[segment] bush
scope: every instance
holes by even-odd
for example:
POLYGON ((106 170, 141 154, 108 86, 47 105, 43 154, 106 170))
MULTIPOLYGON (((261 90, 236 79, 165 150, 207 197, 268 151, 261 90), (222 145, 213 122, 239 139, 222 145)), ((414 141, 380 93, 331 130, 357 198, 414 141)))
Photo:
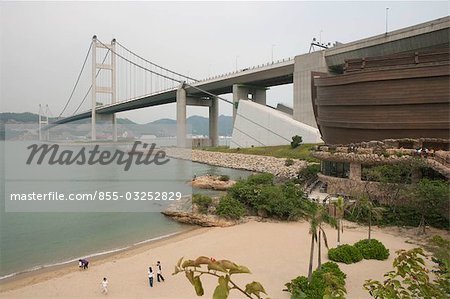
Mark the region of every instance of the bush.
POLYGON ((389 250, 379 241, 375 239, 367 239, 356 242, 354 245, 360 252, 364 258, 365 259, 386 260, 389 256, 389 250))
MULTIPOLYGON (((379 205, 384 208, 381 219, 373 219, 373 224, 384 226, 418 226, 421 220, 421 213, 416 208, 409 206, 399 206, 379 205)), ((449 220, 447 218, 436 211, 427 211, 425 218, 426 223, 433 227, 445 229, 448 229, 449 220)), ((364 213, 357 214, 350 211, 345 211, 345 219, 350 221, 367 224, 368 215, 364 213)))
POLYGON ((328 262, 322 265, 321 269, 313 272, 311 282, 310 284, 305 276, 299 276, 284 285, 288 288, 285 290, 291 293, 291 298, 323 298, 327 293, 332 298, 343 298, 343 292, 345 295, 345 281, 346 275, 341 271, 336 263, 328 262))
POLYGON ((289 158, 290 159, 286 159, 285 162, 285 166, 288 167, 294 164, 294 160, 289 158))
POLYGON ((239 220, 243 215, 244 216, 246 212, 245 208, 242 203, 235 199, 229 196, 225 196, 220 199, 220 200, 218 205, 216 209, 216 214, 227 219, 239 220))
POLYGON ((292 149, 296 148, 301 145, 302 141, 302 137, 297 135, 296 135, 292 137, 292 142, 290 144, 292 149))
POLYGON ((197 205, 198 209, 200 213, 205 214, 208 212, 208 209, 212 203, 212 198, 209 196, 201 194, 194 194, 192 198, 192 202, 197 205))
POLYGON ((336 247, 338 248, 333 248, 329 249, 328 254, 328 258, 333 261, 337 262, 341 262, 347 264, 355 263, 361 261, 363 258, 363 256, 359 250, 359 249, 354 246, 346 244, 336 247))
POLYGON ((230 180, 230 177, 227 175, 221 175, 219 178, 220 181, 225 181, 225 182, 230 180))

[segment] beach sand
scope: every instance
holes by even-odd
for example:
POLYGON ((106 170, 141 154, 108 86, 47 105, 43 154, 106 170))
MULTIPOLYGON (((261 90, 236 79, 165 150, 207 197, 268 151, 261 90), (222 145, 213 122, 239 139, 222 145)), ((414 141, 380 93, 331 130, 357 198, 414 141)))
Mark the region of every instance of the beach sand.
MULTIPOLYGON (((286 223, 251 221, 237 226, 222 228, 199 228, 173 237, 101 259, 92 261, 89 269, 85 271, 78 270, 77 263, 64 268, 15 279, 1 285, 0 298, 168 298, 198 298, 190 284, 183 273, 172 276, 173 269, 179 258, 183 256, 187 259, 193 259, 201 255, 222 259, 228 259, 251 268, 252 274, 232 275, 241 286, 253 281, 261 282, 271 298, 289 298, 289 294, 283 291, 285 283, 298 276, 307 274, 310 244, 309 226, 307 222, 286 223), (154 266, 159 259, 162 263, 165 282, 156 282, 153 288, 148 287, 147 266, 154 266), (109 281, 109 292, 107 296, 101 294, 101 279, 106 276, 109 281)), ((409 236, 396 229, 375 228, 371 236, 381 241, 389 248, 391 255, 387 261, 364 260, 352 265, 338 264, 347 275, 346 286, 349 298, 369 298, 362 286, 366 279, 382 279, 384 273, 392 269, 392 263, 396 250, 418 247, 407 242, 409 236)), ((343 243, 353 243, 361 239, 367 238, 367 228, 358 226, 353 223, 347 222, 342 238, 343 243)), ((211 298, 217 279, 213 277, 202 277, 205 293, 204 298, 211 298)), ((327 232, 330 247, 336 247, 336 230, 329 228, 327 232)), ((229 298, 244 298, 237 290, 232 290, 229 298)), ((322 248, 322 263, 327 261, 327 250, 322 248)), ((317 250, 314 259, 316 268, 317 250)))

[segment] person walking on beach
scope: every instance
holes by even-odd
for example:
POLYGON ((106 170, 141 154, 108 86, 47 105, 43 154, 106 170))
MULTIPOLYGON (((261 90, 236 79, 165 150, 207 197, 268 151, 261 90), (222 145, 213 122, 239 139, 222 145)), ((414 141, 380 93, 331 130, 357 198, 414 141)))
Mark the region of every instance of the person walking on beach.
POLYGON ((154 274, 152 268, 153 267, 149 267, 148 272, 149 283, 150 287, 153 287, 153 280, 154 274))
POLYGON ((157 264, 157 280, 159 283, 161 279, 164 283, 164 277, 162 275, 162 270, 160 261, 158 261, 157 264))
POLYGON ((102 294, 106 294, 104 295, 108 294, 108 281, 106 277, 104 277, 102 283, 101 281, 102 290, 102 294))

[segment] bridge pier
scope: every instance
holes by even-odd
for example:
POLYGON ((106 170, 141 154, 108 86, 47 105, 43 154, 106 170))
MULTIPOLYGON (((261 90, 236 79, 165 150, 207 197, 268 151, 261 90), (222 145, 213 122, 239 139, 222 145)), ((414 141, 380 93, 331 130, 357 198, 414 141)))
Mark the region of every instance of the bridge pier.
POLYGON ((262 105, 266 105, 266 90, 269 88, 264 87, 248 85, 240 84, 233 84, 233 121, 235 120, 239 101, 242 100, 250 100, 254 102, 262 105))
POLYGON ((207 97, 189 97, 185 89, 181 86, 177 89, 176 98, 176 107, 177 115, 176 113, 177 129, 177 147, 188 147, 192 146, 188 141, 186 137, 187 133, 187 115, 186 110, 187 106, 201 106, 209 108, 209 146, 217 146, 219 138, 218 137, 218 98, 209 96, 207 97))
POLYGON ((218 146, 219 137, 218 134, 218 115, 219 117, 218 110, 218 98, 216 97, 212 97, 210 101, 212 103, 209 107, 209 132, 210 146, 214 146, 212 147, 218 146))

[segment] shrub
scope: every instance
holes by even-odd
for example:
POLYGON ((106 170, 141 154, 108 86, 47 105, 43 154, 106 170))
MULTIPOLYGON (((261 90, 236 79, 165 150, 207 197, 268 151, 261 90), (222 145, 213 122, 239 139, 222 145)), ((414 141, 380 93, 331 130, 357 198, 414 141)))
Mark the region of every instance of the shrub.
POLYGON ((209 196, 201 194, 194 194, 192 198, 192 202, 197 205, 199 212, 203 214, 206 214, 208 211, 209 206, 212 204, 212 198, 209 196))
POLYGON ((245 208, 242 203, 235 199, 229 196, 223 196, 220 200, 218 205, 216 209, 216 214, 227 219, 232 219, 237 220, 244 216, 246 211, 245 208))
POLYGON ((294 164, 294 160, 289 158, 290 159, 286 159, 285 162, 285 166, 288 167, 294 164))
POLYGON ((336 263, 328 262, 323 264, 321 268, 313 272, 310 284, 305 276, 299 276, 284 285, 288 288, 285 290, 291 293, 291 298, 324 298, 325 294, 329 296, 328 298, 344 298, 345 290, 345 281, 346 275, 341 271, 336 263))
POLYGON ((364 258, 365 259, 386 260, 389 256, 389 250, 379 241, 375 239, 367 239, 356 242, 354 245, 361 253, 364 258))
POLYGON ((231 178, 227 175, 221 175, 219 178, 220 181, 229 181, 230 179, 231 178))
POLYGON ((290 144, 292 149, 299 147, 302 142, 302 137, 297 135, 296 135, 292 137, 292 142, 290 144))
POLYGON ((363 258, 363 256, 359 250, 359 249, 354 246, 346 244, 338 246, 339 247, 329 249, 328 254, 328 258, 333 261, 337 262, 341 262, 347 264, 355 263, 361 261, 363 258))

